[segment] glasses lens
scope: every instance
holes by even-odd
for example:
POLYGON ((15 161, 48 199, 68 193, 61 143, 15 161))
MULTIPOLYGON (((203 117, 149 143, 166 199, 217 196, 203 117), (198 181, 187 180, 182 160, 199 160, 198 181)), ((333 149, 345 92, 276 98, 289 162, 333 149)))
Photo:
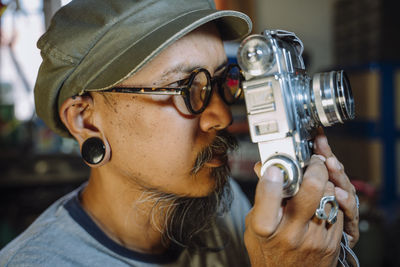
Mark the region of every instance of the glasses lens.
POLYGON ((192 114, 186 105, 185 101, 183 96, 173 96, 173 102, 176 107, 181 113, 186 115, 190 115, 192 114))
POLYGON ((205 72, 203 71, 199 71, 194 78, 191 85, 190 90, 190 102, 191 106, 194 111, 200 111, 203 107, 209 96, 211 92, 211 89, 210 85, 209 78, 205 72))
POLYGON ((240 96, 242 91, 241 86, 241 77, 240 68, 237 66, 232 66, 227 72, 224 80, 223 80, 221 85, 222 95, 225 101, 229 104, 231 104, 235 102, 240 96))

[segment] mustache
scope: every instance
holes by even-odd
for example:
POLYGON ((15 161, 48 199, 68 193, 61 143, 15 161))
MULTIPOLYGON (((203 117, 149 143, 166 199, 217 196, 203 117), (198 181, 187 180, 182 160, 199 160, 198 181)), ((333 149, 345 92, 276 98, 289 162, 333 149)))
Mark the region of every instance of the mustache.
POLYGON ((193 167, 190 173, 193 175, 197 173, 201 170, 205 163, 209 162, 216 154, 226 163, 228 159, 228 155, 227 155, 229 151, 237 149, 238 145, 238 142, 235 136, 234 136, 226 130, 222 130, 217 132, 217 134, 212 143, 203 149, 197 156, 193 167))

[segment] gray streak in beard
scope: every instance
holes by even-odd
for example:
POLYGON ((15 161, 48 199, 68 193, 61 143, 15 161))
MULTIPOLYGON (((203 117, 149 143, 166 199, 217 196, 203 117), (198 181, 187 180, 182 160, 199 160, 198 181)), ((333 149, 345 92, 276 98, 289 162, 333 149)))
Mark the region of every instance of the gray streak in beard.
MULTIPOLYGON (((223 245, 219 248, 212 248, 208 247, 204 239, 208 231, 212 230, 212 226, 216 223, 216 218, 229 210, 232 199, 230 184, 226 182, 227 173, 223 170, 218 172, 217 176, 225 176, 217 178, 221 180, 222 187, 212 192, 209 196, 197 198, 185 197, 181 197, 170 193, 158 192, 154 190, 145 192, 146 198, 154 203, 151 212, 151 223, 158 231, 162 233, 162 242, 166 247, 171 241, 182 247, 190 249, 202 249, 215 250, 222 249, 223 245)), ((230 240, 225 240, 226 244, 230 240)))

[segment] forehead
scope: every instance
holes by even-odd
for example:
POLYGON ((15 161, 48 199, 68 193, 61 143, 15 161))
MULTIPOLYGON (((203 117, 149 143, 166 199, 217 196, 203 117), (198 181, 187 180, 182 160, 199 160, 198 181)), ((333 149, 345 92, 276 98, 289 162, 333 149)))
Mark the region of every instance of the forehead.
POLYGON ((145 84, 151 85, 148 83, 163 79, 169 79, 169 77, 181 76, 190 72, 194 69, 200 67, 208 69, 212 74, 222 63, 226 61, 226 56, 221 38, 214 24, 209 23, 197 29, 183 37, 166 49, 135 74, 123 82, 122 85, 145 84))

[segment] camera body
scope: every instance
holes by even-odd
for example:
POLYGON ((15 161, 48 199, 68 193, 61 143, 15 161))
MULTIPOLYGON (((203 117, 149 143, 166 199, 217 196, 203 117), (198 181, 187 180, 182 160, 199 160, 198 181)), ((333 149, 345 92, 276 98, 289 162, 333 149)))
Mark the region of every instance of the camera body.
POLYGON ((303 45, 300 39, 293 33, 280 30, 266 30, 261 34, 251 35, 241 42, 238 52, 238 63, 243 72, 244 78, 242 85, 247 112, 250 133, 252 141, 258 145, 262 166, 262 175, 269 166, 274 165, 282 170, 284 177, 283 197, 290 197, 296 194, 302 181, 304 167, 306 167, 313 153, 313 141, 315 130, 320 126, 330 126, 337 123, 342 123, 346 120, 354 118, 354 102, 349 82, 346 75, 343 71, 334 71, 323 73, 316 73, 312 78, 307 75, 302 55, 303 45))

